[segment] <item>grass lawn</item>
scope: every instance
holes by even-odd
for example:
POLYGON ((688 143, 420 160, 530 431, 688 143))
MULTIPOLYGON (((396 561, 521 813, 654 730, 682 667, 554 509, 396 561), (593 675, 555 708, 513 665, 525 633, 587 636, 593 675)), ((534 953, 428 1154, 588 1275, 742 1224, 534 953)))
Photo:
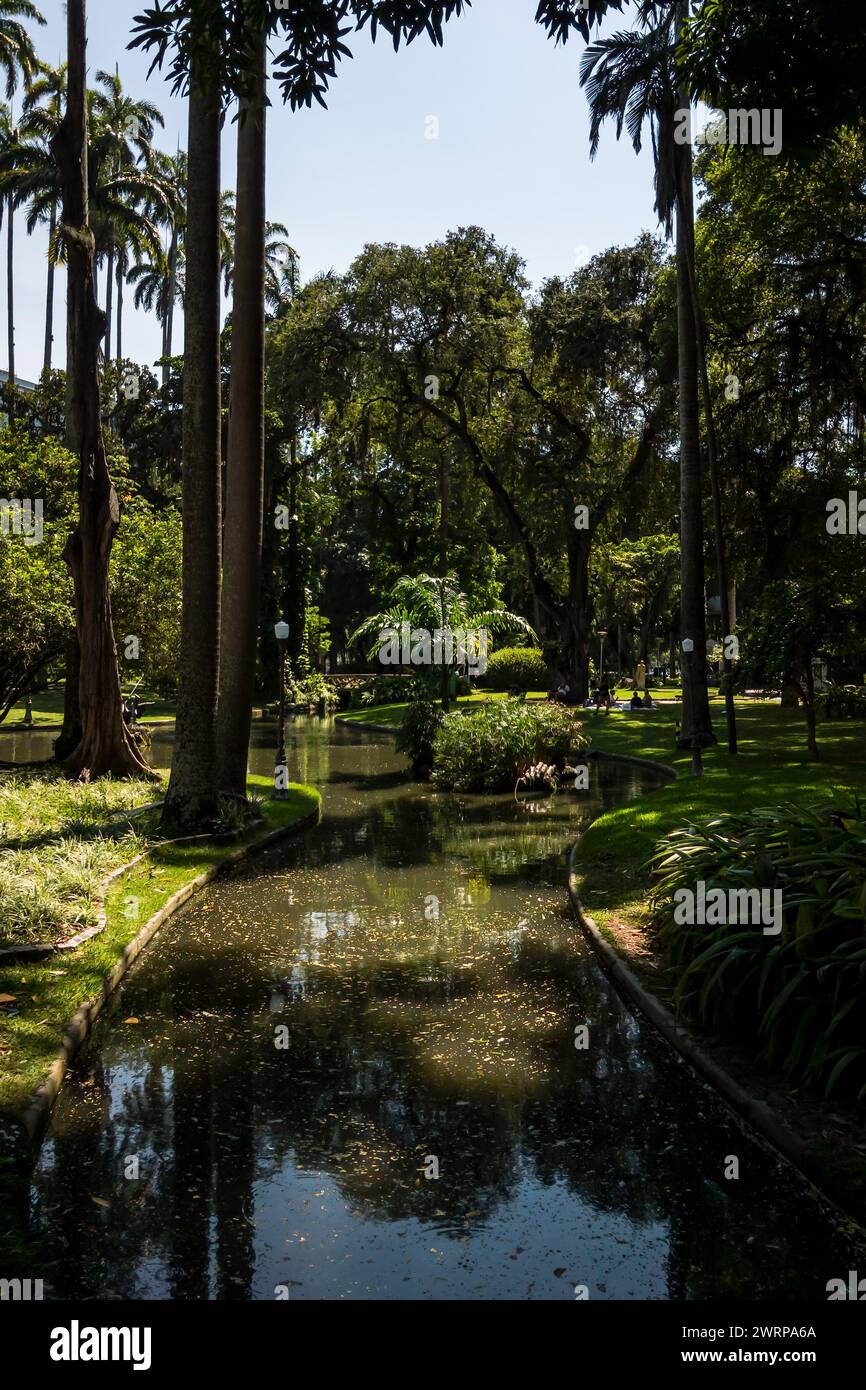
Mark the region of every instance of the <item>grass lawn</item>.
MULTIPOLYGON (((39 962, 10 964, 0 968, 0 995, 15 996, 10 1002, 0 1004, 0 1110, 19 1107, 44 1078, 57 1053, 65 1025, 78 1007, 98 994, 103 979, 128 944, 157 909, 182 886, 210 866, 218 863, 238 848, 238 842, 223 844, 200 842, 192 845, 157 848, 153 856, 114 884, 106 900, 108 922, 103 932, 72 953, 50 956, 39 962)), ((290 786, 288 799, 281 802, 266 794, 274 787, 269 776, 250 777, 249 793, 263 799, 263 807, 270 829, 295 824, 313 813, 322 801, 316 789, 303 785, 290 786)), ((153 783, 148 785, 150 801, 154 799, 153 783)), ((260 826, 249 838, 262 834, 260 826)), ((43 856, 49 847, 42 844, 43 856)), ((56 829, 56 815, 51 822, 56 829)))
POLYGON ((579 897, 607 940, 641 972, 645 966, 652 972, 654 990, 661 984, 660 964, 647 929, 647 898, 651 882, 645 863, 658 841, 683 822, 707 822, 720 813, 788 802, 808 806, 824 802, 851 805, 857 796, 866 796, 866 723, 855 721, 832 721, 818 726, 819 762, 808 760, 805 744, 805 723, 799 711, 756 702, 738 709, 739 754, 734 758, 727 753, 723 715, 713 719, 720 744, 704 752, 704 778, 690 777, 691 753, 674 748, 675 711, 662 709, 644 714, 590 715, 584 724, 596 750, 663 761, 677 769, 679 779, 597 819, 581 837, 574 859, 579 897))
MULTIPOLYGON (((33 695, 32 703, 33 727, 59 726, 63 721, 64 698, 64 686, 60 684, 33 695)), ((155 700, 153 707, 147 710, 142 721, 144 723, 173 721, 175 717, 175 703, 162 701, 138 691, 143 701, 155 700)), ((0 731, 22 725, 26 708, 23 700, 11 707, 5 720, 0 725, 0 731)), ((131 692, 134 682, 123 683, 122 691, 125 697, 131 692)))

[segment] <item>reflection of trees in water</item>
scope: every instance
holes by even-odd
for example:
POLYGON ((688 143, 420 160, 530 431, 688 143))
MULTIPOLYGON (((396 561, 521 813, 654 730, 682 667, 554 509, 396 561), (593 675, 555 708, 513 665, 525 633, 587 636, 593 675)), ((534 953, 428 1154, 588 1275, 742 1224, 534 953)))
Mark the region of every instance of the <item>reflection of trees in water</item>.
POLYGON ((214 914, 201 910, 187 921, 182 953, 163 938, 127 988, 123 1010, 164 1022, 141 1042, 117 1024, 58 1114, 53 1168, 42 1169, 39 1227, 60 1236, 63 1270, 54 1291, 72 1296, 135 1296, 148 1287, 176 1298, 247 1298, 252 1287, 256 1238, 253 1184, 294 1166, 329 1173, 352 1210, 386 1222, 414 1217, 459 1236, 512 1201, 526 1175, 550 1187, 558 1183, 585 1203, 588 1219, 572 1238, 591 1256, 592 1211, 628 1218, 640 1247, 642 1227, 667 1229, 666 1277, 671 1297, 708 1297, 819 1288, 837 1271, 823 1271, 831 1241, 812 1209, 659 1041, 635 1024, 567 924, 519 893, 487 902, 484 873, 467 878, 494 825, 534 859, 549 833, 560 855, 563 824, 511 822, 497 806, 410 795, 326 825, 283 863, 299 865, 285 880, 307 911, 292 907, 292 936, 279 916, 281 881, 262 900, 246 898, 258 869, 223 895, 214 914), (424 893, 434 880, 411 869, 451 855, 433 918, 424 916, 424 893), (122 1180, 123 1155, 143 1154, 141 1183, 122 1180), (741 1181, 723 1182, 723 1159, 731 1151, 741 1156, 741 1181), (285 1022, 291 1031, 288 1051, 274 1048, 274 1026, 285 1022), (428 1154, 439 1159, 441 1178, 427 1182, 422 1171, 428 1154), (574 1027, 589 1024, 590 1049, 574 1048, 574 1027), (366 872, 369 853, 394 873, 366 872), (514 926, 522 910, 533 919, 528 930, 514 926))
MULTIPOLYGON (((654 1055, 619 1005, 600 1007, 598 979, 563 943, 524 940, 513 964, 514 979, 528 995, 540 988, 545 1007, 559 1009, 562 1025, 529 1041, 537 1077, 528 1085, 518 1075, 497 1089, 476 1081, 455 1087, 431 1075, 416 1041, 421 1017, 457 1000, 474 1001, 490 976, 455 982, 371 959, 344 975, 326 971, 310 979, 296 1004, 268 1013, 264 976, 244 952, 220 952, 216 971, 202 957, 177 964, 158 990, 163 1004, 181 1016, 168 1030, 173 1101, 168 1106, 143 1051, 139 1083, 123 1099, 120 1124, 107 1127, 107 1078, 97 1057, 91 1090, 101 1097, 57 1148, 55 1219, 62 1233, 69 1294, 95 1296, 101 1292, 102 1258, 109 1257, 112 1294, 132 1297, 143 1250, 166 1263, 174 1298, 208 1297, 210 1256, 214 1257, 216 1297, 246 1297, 252 1285, 255 1232, 252 1187, 255 1176, 275 1176, 287 1162, 331 1174, 353 1209, 387 1221, 415 1217, 462 1234, 468 1211, 494 1220, 498 1206, 513 1199, 526 1164, 544 1184, 562 1183, 594 1210, 625 1215, 636 1225, 668 1223, 667 1272, 671 1296, 688 1297, 753 1292, 763 1276, 794 1287, 812 1274, 800 1245, 795 1256, 784 1233, 792 1216, 787 1193, 742 1179, 734 1197, 721 1181, 722 1157, 734 1147, 745 1160, 758 1157, 734 1129, 700 1117, 704 1147, 693 1146, 687 1133, 696 1102, 711 1108, 686 1075, 663 1064, 664 1103, 654 1055), (164 1160, 143 1203, 119 1178, 123 1146, 163 1153, 164 1160), (77 1195, 95 1191, 112 1199, 111 1211, 87 1213, 77 1195), (572 1046, 576 1022, 590 1023, 592 1046, 583 1053, 572 1046), (273 1047, 273 1025, 285 1020, 291 1031, 289 1051, 273 1047), (421 1169, 431 1153, 440 1160, 441 1180, 426 1182, 421 1169), (761 1232, 771 1232, 777 1250, 764 1252, 761 1232), (165 1116, 172 1115, 170 1146, 165 1116)), ((764 1183, 773 1172, 763 1159, 764 1183)))

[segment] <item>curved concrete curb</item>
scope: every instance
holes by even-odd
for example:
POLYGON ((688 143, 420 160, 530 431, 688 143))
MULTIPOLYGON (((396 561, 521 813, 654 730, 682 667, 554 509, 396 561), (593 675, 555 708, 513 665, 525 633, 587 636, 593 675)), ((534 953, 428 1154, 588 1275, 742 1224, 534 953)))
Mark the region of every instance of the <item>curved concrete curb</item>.
MULTIPOLYGON (((89 1035, 96 1020, 107 1002, 133 963, 168 919, 195 893, 244 859, 260 852, 281 840, 303 832, 318 824, 322 816, 322 802, 300 821, 276 829, 240 848, 219 863, 211 866, 182 887, 152 916, 126 948, 104 980, 98 995, 75 1012, 67 1025, 59 1052, 45 1080, 22 1110, 6 1112, 8 1117, 16 1119, 26 1133, 32 1156, 37 1152, 46 1128, 50 1112, 71 1062, 89 1035)), ((193 839, 214 837, 188 837, 193 839)))
POLYGON ((335 722, 340 724, 344 727, 365 731, 395 735, 399 733, 399 726, 392 725, 378 724, 356 721, 348 719, 345 716, 335 715, 335 722))
MULTIPOLYGON (((754 1097, 708 1054, 690 1032, 679 1023, 667 1007, 644 986, 623 957, 605 938, 593 918, 585 910, 578 894, 578 876, 574 863, 579 841, 569 850, 567 890, 575 917, 591 944, 602 966, 622 995, 644 1015, 679 1053, 731 1106, 766 1142, 795 1167, 816 1195, 825 1203, 829 1203, 844 1220, 861 1225, 860 1218, 844 1208, 826 1188, 823 1175, 804 1141, 780 1119, 768 1105, 754 1097)), ((597 756, 659 769, 665 766, 648 760, 601 753, 597 756)))

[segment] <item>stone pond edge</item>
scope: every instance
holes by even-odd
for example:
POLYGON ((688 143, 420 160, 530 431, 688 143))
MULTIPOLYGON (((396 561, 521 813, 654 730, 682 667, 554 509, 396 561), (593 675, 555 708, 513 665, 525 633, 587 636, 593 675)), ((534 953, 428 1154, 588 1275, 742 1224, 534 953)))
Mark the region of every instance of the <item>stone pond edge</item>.
MULTIPOLYGON (((842 1204, 829 1188, 821 1165, 813 1156, 806 1142, 764 1102, 751 1095, 731 1074, 710 1056, 687 1028, 680 1024, 659 998, 643 985, 621 952, 607 941, 595 921, 586 911, 579 897, 575 857, 580 843, 578 839, 567 854, 567 891, 576 921, 588 939, 601 965, 623 997, 642 1013, 691 1067, 726 1100, 739 1117, 779 1154, 794 1166, 818 1198, 832 1207, 840 1218, 863 1229, 862 1215, 842 1204)), ((679 776, 674 768, 654 760, 598 751, 591 754, 594 759, 652 769, 666 774, 669 781, 679 776)))

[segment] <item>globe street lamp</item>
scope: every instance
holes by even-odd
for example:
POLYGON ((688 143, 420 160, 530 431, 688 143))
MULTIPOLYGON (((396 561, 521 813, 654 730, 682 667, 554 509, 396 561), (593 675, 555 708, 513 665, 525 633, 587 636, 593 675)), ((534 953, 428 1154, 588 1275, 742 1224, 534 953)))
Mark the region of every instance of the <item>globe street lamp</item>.
POLYGON ((275 796, 279 799, 287 799, 288 795, 287 785, 288 775, 285 742, 285 656, 290 630, 288 624, 283 620, 276 622, 274 630, 278 648, 279 668, 279 738, 275 764, 275 796))

